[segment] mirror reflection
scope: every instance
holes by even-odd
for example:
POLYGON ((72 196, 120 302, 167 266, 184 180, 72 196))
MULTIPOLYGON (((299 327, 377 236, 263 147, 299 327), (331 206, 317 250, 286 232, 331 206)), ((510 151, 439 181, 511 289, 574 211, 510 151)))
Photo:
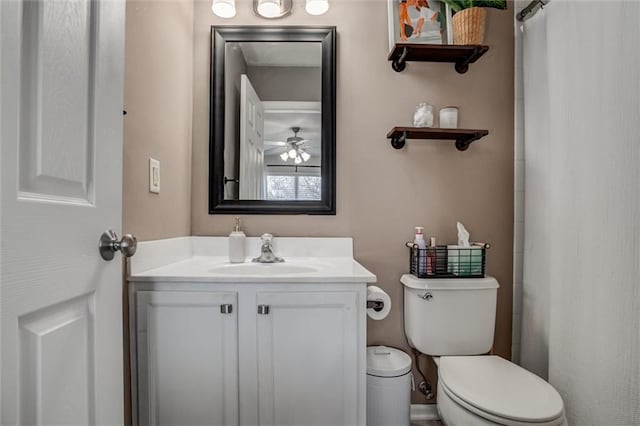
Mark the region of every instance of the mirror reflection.
POLYGON ((322 78, 322 42, 253 42, 227 42, 225 46, 224 161, 224 200, 321 200, 322 78))

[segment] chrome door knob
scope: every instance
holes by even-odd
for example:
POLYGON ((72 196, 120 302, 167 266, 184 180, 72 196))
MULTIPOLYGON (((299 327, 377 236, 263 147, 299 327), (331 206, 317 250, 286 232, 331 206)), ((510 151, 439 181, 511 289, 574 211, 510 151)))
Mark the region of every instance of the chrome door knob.
POLYGON ((104 260, 110 261, 114 258, 115 252, 119 251, 126 257, 130 257, 135 254, 137 247, 137 238, 130 234, 123 235, 122 239, 118 240, 117 234, 112 230, 106 230, 101 236, 99 242, 99 249, 101 256, 104 260))

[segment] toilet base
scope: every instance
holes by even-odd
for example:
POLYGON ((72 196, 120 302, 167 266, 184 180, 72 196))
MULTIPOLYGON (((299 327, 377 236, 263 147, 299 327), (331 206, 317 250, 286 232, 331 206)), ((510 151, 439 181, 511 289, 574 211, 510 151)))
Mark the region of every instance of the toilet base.
POLYGON ((563 417, 552 422, 540 423, 530 423, 505 420, 505 422, 499 423, 488 420, 472 412, 461 406, 449 396, 447 392, 438 383, 437 406, 441 421, 446 426, 467 426, 471 425, 476 426, 527 426, 531 425, 542 426, 568 426, 567 420, 563 417))

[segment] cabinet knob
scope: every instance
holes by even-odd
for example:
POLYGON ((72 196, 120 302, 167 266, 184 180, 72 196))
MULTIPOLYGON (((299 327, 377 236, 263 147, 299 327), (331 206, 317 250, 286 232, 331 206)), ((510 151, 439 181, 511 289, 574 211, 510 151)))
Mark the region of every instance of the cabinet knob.
POLYGON ((233 305, 229 304, 223 304, 220 306, 220 310, 221 314, 231 314, 233 310, 233 305))
POLYGON ((269 307, 269 305, 258 305, 257 310, 258 314, 263 315, 268 315, 270 310, 269 307))

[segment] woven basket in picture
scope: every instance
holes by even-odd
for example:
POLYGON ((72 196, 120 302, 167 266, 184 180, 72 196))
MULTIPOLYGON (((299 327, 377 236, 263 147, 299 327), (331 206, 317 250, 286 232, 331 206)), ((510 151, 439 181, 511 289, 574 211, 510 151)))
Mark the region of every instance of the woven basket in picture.
POLYGON ((453 15, 452 21, 454 44, 461 45, 473 45, 482 44, 484 38, 486 18, 487 13, 485 9, 480 7, 473 7, 459 11, 453 15))

